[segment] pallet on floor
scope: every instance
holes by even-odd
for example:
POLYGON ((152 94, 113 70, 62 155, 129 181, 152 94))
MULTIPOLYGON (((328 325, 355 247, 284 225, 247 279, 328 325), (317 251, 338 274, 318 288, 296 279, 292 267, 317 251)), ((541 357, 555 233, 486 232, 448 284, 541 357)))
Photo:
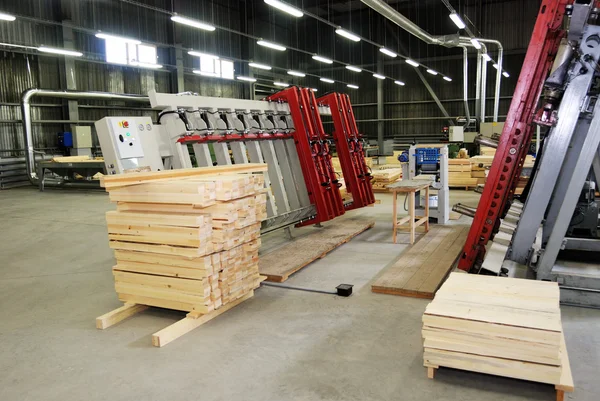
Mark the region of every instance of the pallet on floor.
POLYGON ((433 378, 437 368, 446 367, 555 385, 558 400, 563 401, 565 392, 573 392, 574 386, 562 327, 559 303, 560 295, 557 283, 492 276, 453 273, 438 291, 434 299, 427 307, 423 316, 424 364, 428 371, 428 377, 433 378))
POLYGON ((404 251, 396 262, 385 270, 375 281, 372 285, 372 292, 395 295, 432 299, 435 293, 448 274, 461 252, 469 230, 469 226, 434 226, 419 239, 417 243, 404 251))
POLYGON ((259 273, 267 277, 267 281, 284 282, 294 273, 318 259, 322 258, 328 253, 347 242, 361 233, 374 226, 375 222, 361 219, 337 219, 333 224, 324 223, 322 228, 317 231, 293 240, 265 255, 260 255, 259 262, 259 273))

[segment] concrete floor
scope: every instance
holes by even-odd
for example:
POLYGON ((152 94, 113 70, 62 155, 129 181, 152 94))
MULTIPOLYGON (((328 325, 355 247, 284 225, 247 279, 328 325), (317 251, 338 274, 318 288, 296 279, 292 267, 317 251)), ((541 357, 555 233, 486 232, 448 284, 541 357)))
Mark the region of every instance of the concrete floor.
MULTIPOLYGON (((376 226, 292 277, 287 283, 330 290, 339 283, 354 283, 354 296, 346 298, 265 287, 258 289, 254 298, 161 349, 151 347, 151 334, 182 318, 182 312, 152 309, 105 331, 96 330, 94 318, 120 306, 113 288, 111 269, 114 261, 108 244, 103 213, 113 207, 104 193, 49 190, 43 194, 29 187, 0 192, 0 400, 103 400, 201 400, 205 401, 258 400, 361 400, 554 400, 555 394, 552 386, 441 368, 434 380, 429 380, 422 365, 421 316, 429 301, 370 293, 369 282, 398 256, 406 246, 391 244, 390 196, 378 195, 383 203, 357 212, 376 220, 376 226)), ((563 306, 563 322, 576 388, 566 399, 598 401, 600 397, 600 333, 600 311, 563 306)), ((476 203, 477 195, 453 190, 452 202, 476 203)), ((283 240, 280 234, 264 237, 265 247, 275 247, 283 240)), ((457 224, 469 224, 469 219, 462 217, 457 224)))

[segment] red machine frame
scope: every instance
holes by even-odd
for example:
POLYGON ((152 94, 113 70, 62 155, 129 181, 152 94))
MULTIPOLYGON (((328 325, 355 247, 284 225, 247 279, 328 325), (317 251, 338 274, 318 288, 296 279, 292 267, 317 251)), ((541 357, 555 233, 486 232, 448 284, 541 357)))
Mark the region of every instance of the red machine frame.
POLYGON ((364 150, 362 144, 362 137, 359 133, 348 94, 342 94, 334 92, 318 98, 317 102, 330 108, 334 126, 333 136, 336 144, 336 149, 340 162, 344 179, 349 192, 352 196, 352 202, 346 206, 347 210, 363 207, 374 203, 375 199, 371 182, 371 175, 364 159, 364 150))
POLYGON ((470 271, 478 261, 482 261, 485 255, 485 246, 490 239, 499 229, 500 219, 506 212, 513 198, 516 187, 532 137, 535 109, 541 94, 545 81, 549 74, 564 33, 561 27, 567 4, 572 4, 574 0, 543 0, 532 36, 497 149, 481 198, 460 259, 458 267, 465 271, 470 271))
POLYGON ((316 99, 312 90, 307 88, 291 87, 266 98, 266 100, 288 102, 290 111, 295 128, 293 136, 307 188, 310 201, 316 206, 316 216, 297 225, 301 226, 318 223, 332 219, 345 213, 343 202, 339 189, 340 185, 332 166, 329 147, 330 137, 325 133, 320 116, 316 99))

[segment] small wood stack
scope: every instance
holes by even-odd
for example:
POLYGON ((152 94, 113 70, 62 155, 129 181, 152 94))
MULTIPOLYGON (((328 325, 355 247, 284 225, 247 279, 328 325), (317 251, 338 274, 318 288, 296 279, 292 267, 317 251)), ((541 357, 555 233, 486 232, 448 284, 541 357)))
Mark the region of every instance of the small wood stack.
MULTIPOLYGON (((332 157, 332 166, 335 172, 341 175, 342 174, 342 170, 340 161, 338 157, 332 157)), ((370 170, 373 166, 373 159, 370 157, 364 157, 365 163, 366 165, 370 170)))
POLYGON ((387 186, 401 179, 402 175, 402 168, 388 168, 386 169, 376 170, 372 171, 372 180, 373 190, 376 192, 387 192, 387 186))
POLYGON ((477 179, 473 179, 471 176, 471 163, 469 159, 448 159, 448 183, 449 187, 462 187, 466 188, 473 187, 477 185, 477 179))
MULTIPOLYGON (((106 213, 111 248, 115 250, 116 264, 113 268, 115 287, 120 300, 129 305, 153 306, 190 312, 194 317, 215 315, 217 310, 249 298, 262 280, 258 270, 258 256, 261 221, 266 219, 266 197, 263 174, 247 174, 267 170, 264 164, 243 165, 174 170, 103 177, 101 183, 109 192, 110 200, 117 203, 117 210, 106 213)), ((111 318, 110 313, 97 319, 99 328, 106 328, 111 318)), ((158 336, 153 342, 161 347, 166 341, 158 336)))
POLYGON ((573 384, 562 329, 559 301, 559 289, 557 283, 456 273, 452 273, 436 294, 434 299, 427 307, 423 316, 424 362, 431 378, 435 369, 441 366, 552 384, 560 391, 573 391, 573 384))

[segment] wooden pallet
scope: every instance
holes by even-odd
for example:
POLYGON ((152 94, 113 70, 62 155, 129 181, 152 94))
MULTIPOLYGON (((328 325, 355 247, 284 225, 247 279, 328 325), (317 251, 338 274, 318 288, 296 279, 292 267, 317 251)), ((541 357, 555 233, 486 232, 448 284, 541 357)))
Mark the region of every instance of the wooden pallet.
POLYGON ((435 226, 427 233, 421 237, 417 243, 403 252, 399 260, 385 270, 381 276, 372 284, 372 292, 385 294, 407 296, 421 298, 432 299, 435 293, 448 274, 461 252, 469 230, 469 226, 435 226))
MULTIPOLYGON (((207 314, 200 314, 194 311, 187 313, 186 317, 171 325, 157 332, 152 335, 152 345, 158 347, 162 347, 229 310, 250 298, 254 295, 254 291, 250 291, 246 295, 207 314)), ((126 302, 123 306, 96 318, 96 327, 102 330, 106 329, 130 317, 147 309, 148 305, 126 302)))
POLYGON ((320 230, 296 239, 265 255, 260 255, 259 264, 259 274, 267 276, 267 281, 284 282, 293 274, 316 260, 324 257, 328 253, 347 242, 361 233, 374 226, 375 222, 358 219, 341 219, 326 225, 320 230))

